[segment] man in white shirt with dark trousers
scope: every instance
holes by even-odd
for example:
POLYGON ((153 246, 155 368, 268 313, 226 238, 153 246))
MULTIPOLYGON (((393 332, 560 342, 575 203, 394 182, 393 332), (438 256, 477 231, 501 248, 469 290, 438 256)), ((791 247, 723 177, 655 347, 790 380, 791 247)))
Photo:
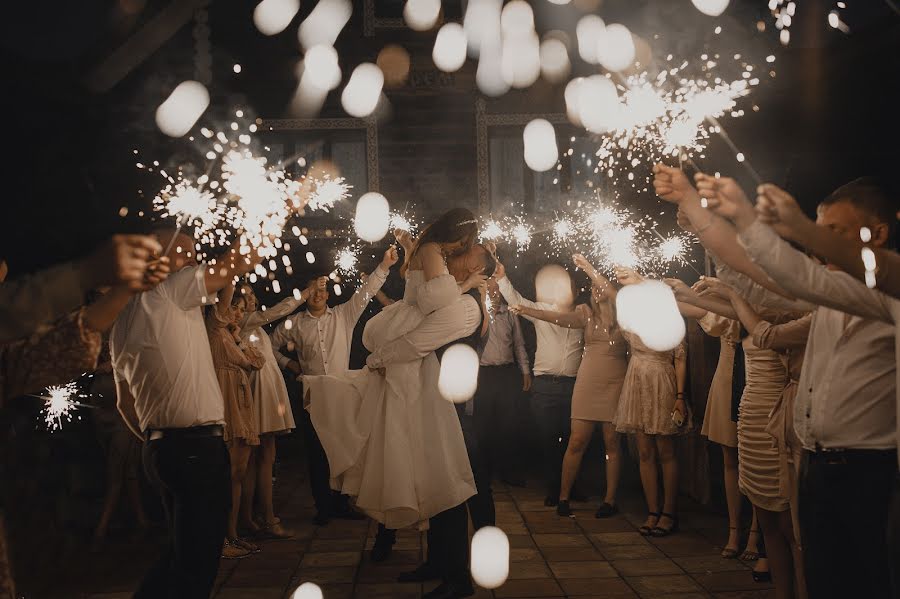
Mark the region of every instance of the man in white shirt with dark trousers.
MULTIPOLYGON (((174 275, 152 290, 135 295, 117 319, 110 333, 110 346, 119 410, 130 429, 144 441, 143 459, 149 480, 162 496, 171 539, 169 547, 142 582, 134 597, 152 599, 163 597, 208 597, 215 581, 223 545, 231 500, 229 456, 223 439, 224 403, 215 373, 201 306, 214 302, 218 291, 252 268, 258 258, 255 251, 248 257, 240 256, 236 242, 214 267, 198 265, 193 258, 194 240, 179 233, 168 255, 174 275)), ((160 244, 166 247, 174 232, 157 233, 160 244)))
MULTIPOLYGON (((271 335, 272 346, 280 366, 296 375, 320 375, 344 372, 349 369, 351 347, 354 329, 366 307, 386 281, 390 269, 398 260, 397 250, 392 246, 384 253, 383 260, 360 287, 347 301, 332 308, 327 305, 329 294, 325 277, 318 277, 319 283, 306 301, 307 309, 283 321, 271 335), (290 343, 294 346, 296 359, 291 359, 278 351, 290 343)), ((330 476, 327 458, 312 424, 307 410, 301 410, 299 418, 306 445, 310 484, 317 512, 314 521, 317 525, 325 525, 332 517, 357 519, 364 517, 349 507, 347 499, 330 488, 330 476)))
MULTIPOLYGON (((547 493, 544 505, 555 506, 558 502, 561 480, 561 467, 571 428, 571 401, 577 372, 581 362, 584 343, 582 330, 562 327, 525 316, 534 324, 537 338, 531 401, 539 433, 543 456, 545 481, 547 493)), ((503 266, 499 261, 494 275, 502 295, 509 305, 522 305, 536 309, 563 312, 573 310, 574 292, 571 277, 566 277, 567 289, 552 289, 553 293, 571 298, 562 304, 528 300, 517 291, 507 277, 503 266)), ((538 285, 539 300, 547 298, 540 297, 542 285, 538 285)), ((564 284, 561 277, 554 285, 564 284)), ((536 281, 542 276, 539 271, 536 281)))

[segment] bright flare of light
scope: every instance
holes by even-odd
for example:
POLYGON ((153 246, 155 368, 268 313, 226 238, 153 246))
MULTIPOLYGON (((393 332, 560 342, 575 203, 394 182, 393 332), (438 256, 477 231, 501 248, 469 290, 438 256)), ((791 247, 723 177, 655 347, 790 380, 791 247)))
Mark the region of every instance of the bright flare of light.
POLYGON ((590 64, 597 64, 598 60, 597 51, 599 43, 603 36, 606 27, 604 22, 600 17, 590 14, 581 18, 577 24, 576 28, 576 32, 579 54, 584 61, 590 64))
POLYGON ((510 88, 510 84, 506 82, 503 76, 502 53, 500 44, 492 40, 481 45, 479 52, 479 60, 476 75, 476 83, 480 91, 489 97, 495 97, 505 94, 510 88))
POLYGON ((185 181, 181 181, 174 186, 170 185, 163 189, 153 200, 154 207, 163 213, 163 216, 175 216, 182 225, 192 224, 199 228, 194 234, 199 237, 203 233, 212 231, 219 225, 224 216, 225 207, 219 203, 213 195, 185 181))
POLYGON ((382 195, 376 192, 370 192, 363 195, 357 202, 354 224, 355 230, 360 239, 369 242, 377 242, 387 234, 390 224, 390 209, 387 199, 382 195))
POLYGON ((441 4, 440 0, 408 0, 404 6, 403 15, 405 21, 408 26, 415 31, 427 31, 433 28, 440 14, 441 4))
POLYGON ((531 243, 532 239, 533 231, 532 227, 523 222, 519 222, 509 232, 517 247, 517 251, 521 252, 527 250, 531 243))
POLYGON ((350 0, 320 0, 300 26, 298 30, 298 37, 303 48, 308 50, 317 45, 333 46, 338 36, 351 17, 353 8, 350 0))
POLYGON ((76 406, 72 398, 77 394, 78 390, 76 383, 69 383, 62 386, 53 386, 47 388, 48 397, 45 398, 45 405, 42 411, 44 416, 45 423, 49 430, 54 431, 60 430, 65 422, 70 422, 72 418, 72 413, 76 406))
POLYGON ((471 573, 474 581, 480 586, 487 589, 497 589, 505 583, 509 575, 510 547, 506 534, 499 528, 491 526, 484 526, 474 534, 471 546, 471 573))
POLYGON ((269 246, 272 238, 280 238, 285 223, 290 214, 290 203, 288 198, 294 196, 298 187, 294 182, 285 180, 283 171, 266 169, 266 158, 254 157, 250 151, 241 152, 231 151, 223 158, 222 171, 222 183, 224 189, 236 203, 237 207, 230 213, 229 217, 235 229, 242 231, 242 238, 254 247, 269 246))
POLYGON ((543 119, 534 119, 526 125, 523 132, 524 150, 524 159, 529 168, 537 172, 543 172, 551 169, 558 162, 558 153, 555 131, 552 124, 543 119))
POLYGON ((572 221, 566 218, 563 218, 554 223, 553 228, 553 234, 556 241, 560 243, 567 243, 570 241, 570 237, 577 231, 572 221))
POLYGON ((309 84, 321 90, 328 91, 337 87, 341 79, 341 70, 338 63, 338 55, 335 49, 329 45, 317 45, 312 47, 306 52, 303 62, 304 68, 302 82, 307 81, 307 76, 309 84))
POLYGON ((571 306, 574 300, 571 276, 561 265, 551 264, 541 268, 535 277, 536 300, 542 302, 552 304, 560 308, 571 306))
POLYGON ((583 126, 580 115, 580 87, 584 81, 584 77, 578 77, 573 79, 567 84, 564 92, 564 96, 566 105, 567 119, 577 126, 583 126))
POLYGON ((340 250, 337 254, 335 260, 335 266, 337 270, 346 276, 349 276, 355 273, 358 261, 358 256, 359 250, 353 247, 349 247, 340 250))
POLYGON ((300 0, 263 0, 255 7, 253 15, 253 21, 258 30, 265 35, 270 36, 275 35, 286 29, 298 12, 300 7, 300 0))
POLYGON ((683 261, 687 248, 686 242, 684 238, 680 236, 673 236, 661 242, 658 249, 661 259, 667 262, 679 261, 683 261))
POLYGON ((692 0, 693 5, 701 12, 706 15, 714 17, 718 17, 725 11, 729 4, 730 0, 692 0))
POLYGON ((604 68, 613 72, 623 71, 627 69, 634 63, 636 50, 634 40, 629 29, 622 24, 609 24, 598 41, 597 52, 597 59, 604 68))
POLYGON ((669 286, 659 281, 647 280, 640 283, 624 286, 618 293, 616 298, 617 320, 622 329, 637 335, 646 346, 655 351, 663 352, 675 349, 682 342, 686 331, 684 321, 678 309, 674 294, 669 286))
POLYGON ((311 582, 307 582, 300 585, 292 594, 292 599, 324 599, 323 592, 319 586, 311 582))
POLYGON ((496 221, 490 220, 484 224, 481 233, 481 238, 484 240, 497 240, 503 237, 505 233, 501 226, 496 221))
POLYGON ((467 41, 465 31, 461 25, 450 22, 441 27, 436 37, 432 55, 435 65, 444 72, 454 72, 463 66, 466 58, 467 48, 467 41))
POLYGON ((483 48, 486 45, 498 46, 501 38, 501 18, 502 0, 470 0, 467 6, 463 24, 467 39, 469 56, 475 58, 482 56, 483 48))
POLYGON ((468 345, 460 344, 455 344, 445 351, 441 360, 438 388, 441 394, 445 399, 454 403, 464 403, 473 397, 477 388, 479 364, 479 359, 475 350, 468 345))
POLYGON ((550 83, 558 83, 564 80, 569 74, 571 67, 567 49, 565 45, 561 40, 554 38, 546 38, 541 42, 540 49, 540 64, 542 76, 550 83))
POLYGON ((577 89, 579 94, 577 102, 580 121, 587 130, 596 133, 603 133, 615 128, 620 119, 621 107, 615 85, 607 78, 601 75, 594 75, 583 80, 577 89))
POLYGON ((343 108, 349 115, 360 118, 370 115, 375 109, 378 103, 384 83, 384 77, 380 68, 373 63, 362 63, 354 69, 349 81, 342 92, 341 101, 343 108))
POLYGON ((503 7, 501 15, 501 27, 502 33, 505 37, 512 36, 528 35, 534 32, 534 18, 533 11, 530 5, 523 0, 512 0, 503 7))
POLYGON ((353 186, 347 183, 343 177, 332 178, 330 174, 325 174, 322 179, 317 179, 314 181, 315 189, 310 195, 307 207, 313 210, 320 210, 327 211, 339 201, 350 197, 350 190, 353 186))
POLYGON ((171 137, 181 137, 189 131, 208 107, 210 99, 209 94, 204 85, 196 81, 184 81, 177 86, 168 97, 157 109, 155 115, 156 124, 162 133, 171 137))
POLYGON ((541 72, 541 60, 539 39, 534 31, 519 35, 505 35, 502 44, 501 73, 505 82, 514 88, 521 89, 529 87, 537 80, 541 72))

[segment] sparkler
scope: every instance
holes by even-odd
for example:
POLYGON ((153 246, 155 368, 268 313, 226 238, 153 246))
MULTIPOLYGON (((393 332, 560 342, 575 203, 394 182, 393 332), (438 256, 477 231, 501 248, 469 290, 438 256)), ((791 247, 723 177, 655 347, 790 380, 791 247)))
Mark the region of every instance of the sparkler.
POLYGON ((45 405, 42 411, 46 425, 51 432, 61 430, 64 422, 70 422, 72 418, 72 413, 77 405, 72 399, 79 391, 77 384, 72 382, 65 385, 59 386, 52 386, 47 388, 48 396, 43 398, 45 401, 45 405))
POLYGON ((314 180, 315 189, 310 196, 307 206, 313 210, 321 210, 327 212, 339 201, 350 197, 350 190, 353 186, 347 183, 343 177, 332 178, 330 175, 326 174, 323 178, 314 180))
POLYGON ((355 274, 359 256, 359 248, 351 246, 339 250, 335 259, 335 270, 348 277, 355 274))

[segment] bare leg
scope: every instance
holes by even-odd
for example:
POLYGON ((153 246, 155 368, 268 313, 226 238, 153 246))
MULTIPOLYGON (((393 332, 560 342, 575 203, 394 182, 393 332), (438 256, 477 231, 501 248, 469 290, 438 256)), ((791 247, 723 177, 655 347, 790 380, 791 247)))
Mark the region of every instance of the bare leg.
MULTIPOLYGON (((259 446, 255 447, 251 446, 246 471, 242 480, 240 513, 239 517, 242 527, 255 532, 260 528, 253 519, 254 511, 254 502, 257 490, 257 473, 260 450, 259 446)), ((260 440, 262 444, 262 436, 260 440)))
POLYGON ((788 543, 791 551, 792 563, 794 571, 794 580, 796 596, 800 599, 806 599, 807 593, 802 552, 800 547, 794 534, 794 518, 792 513, 789 509, 788 511, 778 513, 779 519, 779 528, 782 535, 788 543))
MULTIPOLYGON (((659 497, 657 463, 656 446, 653 435, 647 435, 643 433, 637 433, 637 441, 639 453, 639 466, 642 485, 650 514, 656 514, 660 512, 659 505, 659 497)), ((657 524, 658 518, 648 516, 645 526, 651 528, 657 524)))
MULTIPOLYGON (((663 474, 664 496, 663 512, 674 517, 677 513, 678 475, 678 465, 675 454, 675 441, 674 436, 664 435, 657 435, 655 438, 657 451, 663 474)), ((675 523, 673 518, 662 516, 658 525, 665 529, 672 528, 675 523)))
POLYGON ((767 558, 775 587, 777 599, 793 599, 795 595, 794 582, 795 578, 792 552, 789 540, 784 536, 781 526, 781 521, 784 513, 787 513, 788 522, 790 522, 789 512, 774 512, 762 509, 757 507, 757 514, 765 541, 767 558))
POLYGON ((559 501, 567 501, 583 459, 584 453, 590 441, 596 422, 576 419, 571 419, 571 433, 562 464, 561 484, 559 501))
POLYGON ((616 497, 619 481, 621 469, 621 435, 617 433, 613 424, 608 422, 603 422, 602 429, 604 438, 606 454, 606 490, 604 502, 612 506, 616 506, 616 497))
POLYGON ((136 477, 127 478, 126 485, 126 490, 139 527, 143 529, 149 528, 149 520, 144 509, 138 478, 136 477))
POLYGON ((118 476, 108 475, 106 494, 105 495, 103 511, 94 533, 94 548, 98 549, 105 539, 108 531, 108 527, 111 519, 114 514, 120 498, 123 484, 121 478, 118 476))
POLYGON ((229 445, 229 452, 231 460, 231 480, 232 506, 228 523, 227 536, 230 540, 238 537, 237 530, 237 521, 241 506, 241 501, 242 483, 247 470, 247 466, 251 451, 251 447, 245 443, 242 439, 233 439, 229 445))
POLYGON ((759 554, 758 540, 760 533, 757 511, 754 505, 752 512, 752 517, 750 529, 748 536, 748 540, 744 551, 741 557, 742 560, 749 561, 756 560, 759 554))
POLYGON ((265 525, 273 525, 276 521, 273 503, 273 470, 276 453, 276 440, 274 434, 267 434, 260 437, 261 444, 257 453, 258 457, 257 464, 257 483, 256 487, 259 498, 259 504, 264 511, 265 525))
POLYGON ((724 468, 724 481, 729 520, 729 528, 728 539, 723 556, 729 551, 732 558, 739 551, 741 498, 738 483, 738 455, 737 448, 722 445, 724 468))

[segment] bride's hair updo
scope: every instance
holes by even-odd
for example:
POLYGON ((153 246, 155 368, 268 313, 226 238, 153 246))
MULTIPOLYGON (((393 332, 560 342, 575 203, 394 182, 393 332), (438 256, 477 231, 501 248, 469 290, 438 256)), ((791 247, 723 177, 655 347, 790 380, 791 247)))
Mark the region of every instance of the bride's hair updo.
POLYGON ((419 236, 411 253, 415 254, 420 247, 427 243, 436 243, 441 244, 459 242, 463 243, 462 251, 468 251, 472 247, 476 239, 478 231, 478 225, 475 216, 470 210, 463 208, 453 208, 445 213, 425 229, 419 236))

